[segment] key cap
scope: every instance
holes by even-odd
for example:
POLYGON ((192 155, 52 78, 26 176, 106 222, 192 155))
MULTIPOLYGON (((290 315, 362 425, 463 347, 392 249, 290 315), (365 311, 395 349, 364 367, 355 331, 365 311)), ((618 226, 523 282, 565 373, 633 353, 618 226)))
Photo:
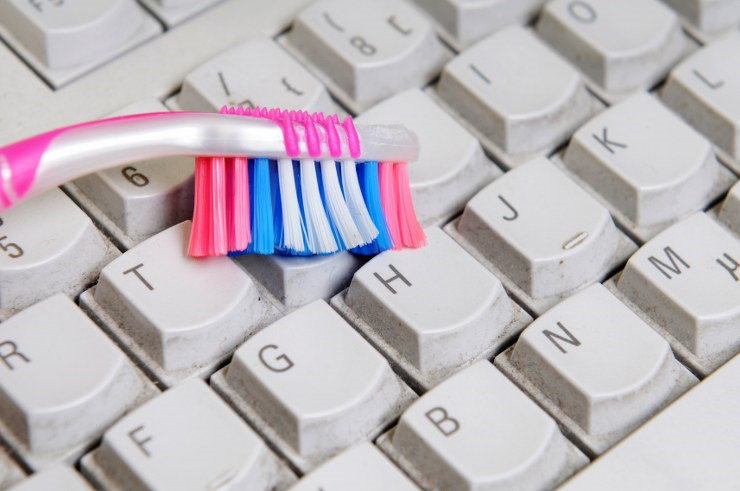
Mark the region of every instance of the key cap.
POLYGON ((64 465, 57 465, 34 474, 13 488, 13 491, 47 491, 53 489, 67 491, 92 491, 93 489, 72 467, 64 465))
POLYGON ((0 449, 0 489, 7 489, 18 482, 22 480, 25 474, 16 462, 11 459, 11 458, 4 450, 0 449))
POLYGON ((736 0, 661 0, 672 8, 688 22, 693 27, 700 30, 703 35, 713 37, 718 35, 740 24, 740 3, 736 0))
POLYGON ((235 258, 288 309, 298 307, 319 299, 327 300, 347 286, 356 270, 362 263, 362 258, 344 251, 335 254, 307 257, 248 254, 235 258))
POLYGON ((357 491, 384 491, 389 490, 410 491, 419 489, 377 449, 372 443, 364 442, 337 455, 301 479, 297 484, 292 487, 291 491, 339 490, 350 489, 357 491))
POLYGON ((740 88, 740 56, 740 32, 734 31, 721 39, 707 45, 675 68, 670 74, 662 92, 663 101, 723 151, 727 156, 724 162, 740 173, 740 99, 736 96, 740 88))
POLYGON ((313 111, 336 112, 326 90, 312 74, 279 46, 271 38, 258 38, 243 43, 221 54, 192 71, 184 80, 182 89, 177 98, 178 105, 186 110, 211 112, 217 111, 224 105, 241 105, 298 109, 313 111))
POLYGON ((612 102, 622 98, 637 90, 648 88, 657 83, 680 58, 685 51, 687 44, 677 17, 671 10, 657 0, 625 0, 618 2, 607 0, 554 0, 545 6, 537 26, 538 33, 550 44, 580 69, 596 86, 601 96, 612 102))
POLYGON ((419 89, 411 89, 386 100, 365 112, 355 121, 359 124, 402 124, 414 131, 419 139, 419 159, 409 166, 409 178, 415 210, 421 223, 428 225, 448 218, 462 210, 466 202, 487 183, 502 174, 485 156, 478 141, 447 113, 419 89))
POLYGON ((740 318, 740 242, 728 232, 704 214, 697 213, 672 226, 651 240, 630 258, 617 284, 620 291, 643 312, 678 341, 687 350, 698 358, 698 370, 704 374, 712 371, 740 350, 740 330, 736 328, 740 318))
POLYGON ((640 93, 613 106, 590 121, 576 132, 563 158, 565 166, 596 191, 643 241, 648 239, 671 222, 703 208, 723 192, 725 177, 720 175, 722 168, 717 162, 710 143, 667 109, 657 100, 646 93, 640 93))
POLYGON ((291 313, 249 338, 235 353, 223 377, 221 371, 212 377, 212 384, 246 415, 257 429, 262 428, 284 454, 303 472, 315 467, 320 462, 359 441, 372 438, 397 416, 413 397, 411 390, 396 377, 383 357, 369 345, 334 311, 323 300, 317 300, 291 313))
POLYGON ((221 1, 222 0, 140 0, 145 6, 165 24, 166 28, 171 28, 179 24, 221 1))
POLYGON ((59 189, 54 189, 4 212, 0 218, 0 316, 5 317, 55 293, 62 292, 72 297, 76 295, 89 284, 95 281, 102 266, 119 253, 97 230, 87 216, 68 198, 59 189))
POLYGON ((740 184, 735 184, 726 197, 719 212, 719 220, 733 231, 736 235, 740 236, 740 184))
MULTIPOLYGON (((74 185, 105 215, 99 219, 126 248, 131 248, 137 243, 169 227, 189 218, 192 214, 193 190, 193 163, 190 157, 173 157, 150 161, 133 163, 105 170, 76 180, 74 185), (111 220, 113 226, 108 225, 111 220)), ((147 99, 131 105, 110 116, 121 116, 139 113, 168 111, 164 105, 156 99, 147 99)))
POLYGON ((738 445, 740 438, 740 428, 737 409, 740 404, 740 354, 717 371, 571 480, 561 489, 568 491, 603 489, 669 489, 678 490, 705 489, 733 489, 740 480, 740 469, 737 465, 738 445))
POLYGON ((322 74, 324 80, 334 80, 337 94, 354 112, 360 112, 374 103, 406 89, 425 85, 437 74, 449 54, 438 39, 430 22, 410 5, 392 0, 378 0, 370 3, 359 0, 320 0, 302 11, 295 20, 288 35, 289 43, 322 74))
POLYGON ((559 432, 554 421, 487 361, 482 360, 451 377, 424 395, 403 413, 397 426, 381 445, 389 451, 403 468, 426 489, 551 489, 589 461, 559 432))
POLYGON ((347 292, 337 297, 335 305, 371 339, 409 372, 419 386, 429 388, 461 368, 481 358, 490 356, 509 343, 529 319, 506 294, 500 281, 437 227, 431 227, 425 230, 429 243, 423 248, 411 251, 387 251, 372 259, 356 273, 347 292))
POLYGON ((471 247, 503 273, 528 296, 538 299, 561 295, 598 280, 611 268, 620 253, 620 236, 607 210, 546 159, 539 158, 510 171, 477 194, 468 204, 457 226, 457 231, 471 247))
POLYGON ((594 284, 560 303, 530 324, 521 335, 516 344, 504 357, 524 380, 528 381, 544 401, 541 405, 548 407, 593 454, 601 453, 696 383, 696 378, 674 358, 668 343, 600 284, 594 284))
POLYGON ((143 378, 118 348, 65 296, 58 294, 34 305, 0 325, 0 397, 4 400, 2 418, 3 434, 33 469, 62 458, 76 458, 109 425, 119 418, 124 412, 140 403, 156 390, 143 378))
POLYGON ((545 0, 414 0, 417 5, 427 11, 442 27, 445 40, 452 43, 457 49, 464 48, 477 41, 489 34, 496 32, 512 24, 526 24, 535 14, 545 0))
POLYGON ((202 380, 193 379, 165 392, 120 420, 105 433, 100 447, 83 459, 82 468, 100 487, 122 489, 169 489, 188 490, 211 489, 247 489, 260 490, 283 489, 295 478, 274 455, 252 429, 247 426, 202 380))
POLYGON ((100 280, 94 290, 85 293, 81 303, 100 317, 109 329, 131 349, 162 383, 172 385, 192 375, 206 375, 245 339, 265 323, 273 310, 262 297, 251 278, 229 257, 192 258, 185 255, 191 222, 184 222, 160 233, 130 250, 102 270, 100 280))
POLYGON ((591 100, 578 73, 569 65, 534 36, 532 32, 519 27, 510 27, 487 38, 462 53, 444 67, 436 92, 451 108, 477 129, 485 139, 507 154, 543 154, 559 145, 590 115, 591 100))

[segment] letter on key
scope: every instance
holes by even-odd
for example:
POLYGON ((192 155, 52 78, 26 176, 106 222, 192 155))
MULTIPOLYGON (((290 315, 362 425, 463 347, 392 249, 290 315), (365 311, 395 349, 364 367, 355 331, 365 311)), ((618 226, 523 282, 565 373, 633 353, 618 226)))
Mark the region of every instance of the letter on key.
POLYGON ((422 385, 432 385, 494 347, 504 345, 517 332, 507 329, 517 313, 514 303, 508 298, 500 281, 437 227, 431 227, 426 230, 429 242, 426 247, 411 251, 387 251, 375 257, 356 273, 344 300, 351 311, 360 317, 369 330, 382 338, 391 350, 397 351, 405 360, 418 370, 425 381, 422 385))
POLYGON ((255 424, 267 424, 290 446, 300 459, 309 462, 308 468, 357 441, 368 438, 399 414, 411 391, 396 377, 383 357, 376 351, 321 299, 291 313, 249 338, 235 353, 226 375, 226 381, 242 400, 251 407, 264 422, 255 424))
POLYGON ((49 298, 23 311, 0 325, 0 397, 2 408, 2 422, 22 445, 21 452, 33 468, 44 458, 49 460, 95 438, 129 408, 136 404, 148 388, 130 362, 112 341, 66 297, 60 294, 49 298))
POLYGON ((740 300, 740 241, 703 213, 697 213, 672 226, 654 238, 631 257, 618 281, 618 288, 623 293, 654 321, 667 331, 700 360, 699 370, 704 373, 712 371, 740 350, 740 300))
POLYGON ((608 436, 608 443, 592 445, 592 450, 598 453, 645 420, 695 382, 694 377, 676 361, 667 342, 613 295, 602 284, 595 284, 560 303, 530 324, 522 334, 511 352, 511 363, 554 404, 591 436, 608 436))
POLYGON ((100 280, 93 293, 94 298, 124 331, 165 371, 184 370, 215 362, 225 356, 263 322, 267 308, 254 283, 246 273, 228 257, 194 259, 187 256, 185 252, 191 222, 184 222, 161 232, 131 249, 103 269, 100 280))
POLYGON ((469 202, 458 225, 459 232, 482 254, 531 297, 539 298, 559 295, 594 281, 604 274, 613 260, 619 241, 619 234, 607 210, 546 159, 540 158, 529 162, 507 173, 484 189, 469 202))
POLYGON ((266 445, 202 380, 192 379, 169 390, 124 417, 105 433, 101 446, 82 460, 82 468, 94 476, 101 476, 106 488, 127 489, 242 489, 259 490, 282 489, 292 479, 266 445))
POLYGON ((401 466, 426 489, 550 489, 562 481, 588 461, 560 432, 554 421, 489 362, 482 360, 452 376, 424 395, 405 411, 387 443, 401 466))

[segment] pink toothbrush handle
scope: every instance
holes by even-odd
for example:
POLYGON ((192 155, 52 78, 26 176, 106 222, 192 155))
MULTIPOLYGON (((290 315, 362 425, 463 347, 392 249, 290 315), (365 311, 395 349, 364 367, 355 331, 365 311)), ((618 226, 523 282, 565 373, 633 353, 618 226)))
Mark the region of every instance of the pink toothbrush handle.
POLYGON ((22 199, 30 190, 34 181, 42 157, 50 143, 64 129, 52 131, 0 148, 0 211, 8 208, 16 202, 22 199))

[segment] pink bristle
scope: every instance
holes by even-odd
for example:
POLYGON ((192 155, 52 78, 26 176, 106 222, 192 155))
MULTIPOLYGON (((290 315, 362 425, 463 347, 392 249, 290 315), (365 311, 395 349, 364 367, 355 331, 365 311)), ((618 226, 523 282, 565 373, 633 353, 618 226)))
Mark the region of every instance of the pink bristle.
POLYGON ((210 222, 208 214, 208 209, 210 202, 209 189, 210 191, 210 182, 209 175, 210 159, 206 157, 196 157, 195 162, 195 181, 193 218, 188 249, 188 255, 196 257, 209 256, 209 251, 208 242, 210 235, 210 222))
POLYGON ((225 160, 223 157, 212 157, 210 169, 210 187, 209 191, 211 200, 210 213, 211 228, 210 251, 210 255, 225 255, 228 251, 227 240, 228 234, 227 230, 226 203, 226 183, 225 160))
POLYGON ((247 247, 251 239, 251 230, 249 200, 248 160, 245 156, 226 159, 227 199, 226 207, 227 215, 228 252, 241 251, 247 247))
POLYGON ((347 116, 342 123, 342 127, 344 128, 347 139, 348 144, 352 158, 356 159, 361 156, 361 149, 359 137, 353 121, 351 116, 347 116))
POLYGON ((393 166, 394 185, 396 192, 396 199, 401 245, 407 248, 416 248, 423 247, 427 242, 425 233, 418 221, 415 211, 410 188, 408 172, 408 164, 405 162, 396 162, 393 166))
POLYGON ((379 182, 381 202, 388 229, 393 245, 393 249, 402 249, 402 244, 398 211, 396 199, 397 193, 395 187, 396 182, 394 178, 393 162, 379 162, 379 182))

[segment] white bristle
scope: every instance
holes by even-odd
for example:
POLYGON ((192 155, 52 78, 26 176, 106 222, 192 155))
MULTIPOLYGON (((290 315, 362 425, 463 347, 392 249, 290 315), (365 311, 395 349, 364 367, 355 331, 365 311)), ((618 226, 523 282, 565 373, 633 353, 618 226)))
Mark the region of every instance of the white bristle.
POLYGON ((301 192, 307 235, 307 242, 312 253, 330 253, 339 250, 335 239, 327 216, 325 212, 318 185, 314 160, 302 159, 300 163, 301 192))
POLYGON ((325 200, 329 215, 339 233, 344 244, 349 249, 366 244, 355 223, 342 193, 337 172, 336 162, 333 160, 323 160, 321 163, 321 169, 325 200))
POLYGON ((279 159, 277 164, 283 224, 283 245, 287 248, 297 251, 301 251, 305 250, 304 238, 305 234, 305 229, 303 223, 296 189, 293 162, 291 159, 279 159))
POLYGON ((352 160, 341 161, 342 184, 348 208, 356 225, 364 243, 371 243, 378 235, 378 231, 367 209, 359 183, 356 168, 356 162, 352 160))

